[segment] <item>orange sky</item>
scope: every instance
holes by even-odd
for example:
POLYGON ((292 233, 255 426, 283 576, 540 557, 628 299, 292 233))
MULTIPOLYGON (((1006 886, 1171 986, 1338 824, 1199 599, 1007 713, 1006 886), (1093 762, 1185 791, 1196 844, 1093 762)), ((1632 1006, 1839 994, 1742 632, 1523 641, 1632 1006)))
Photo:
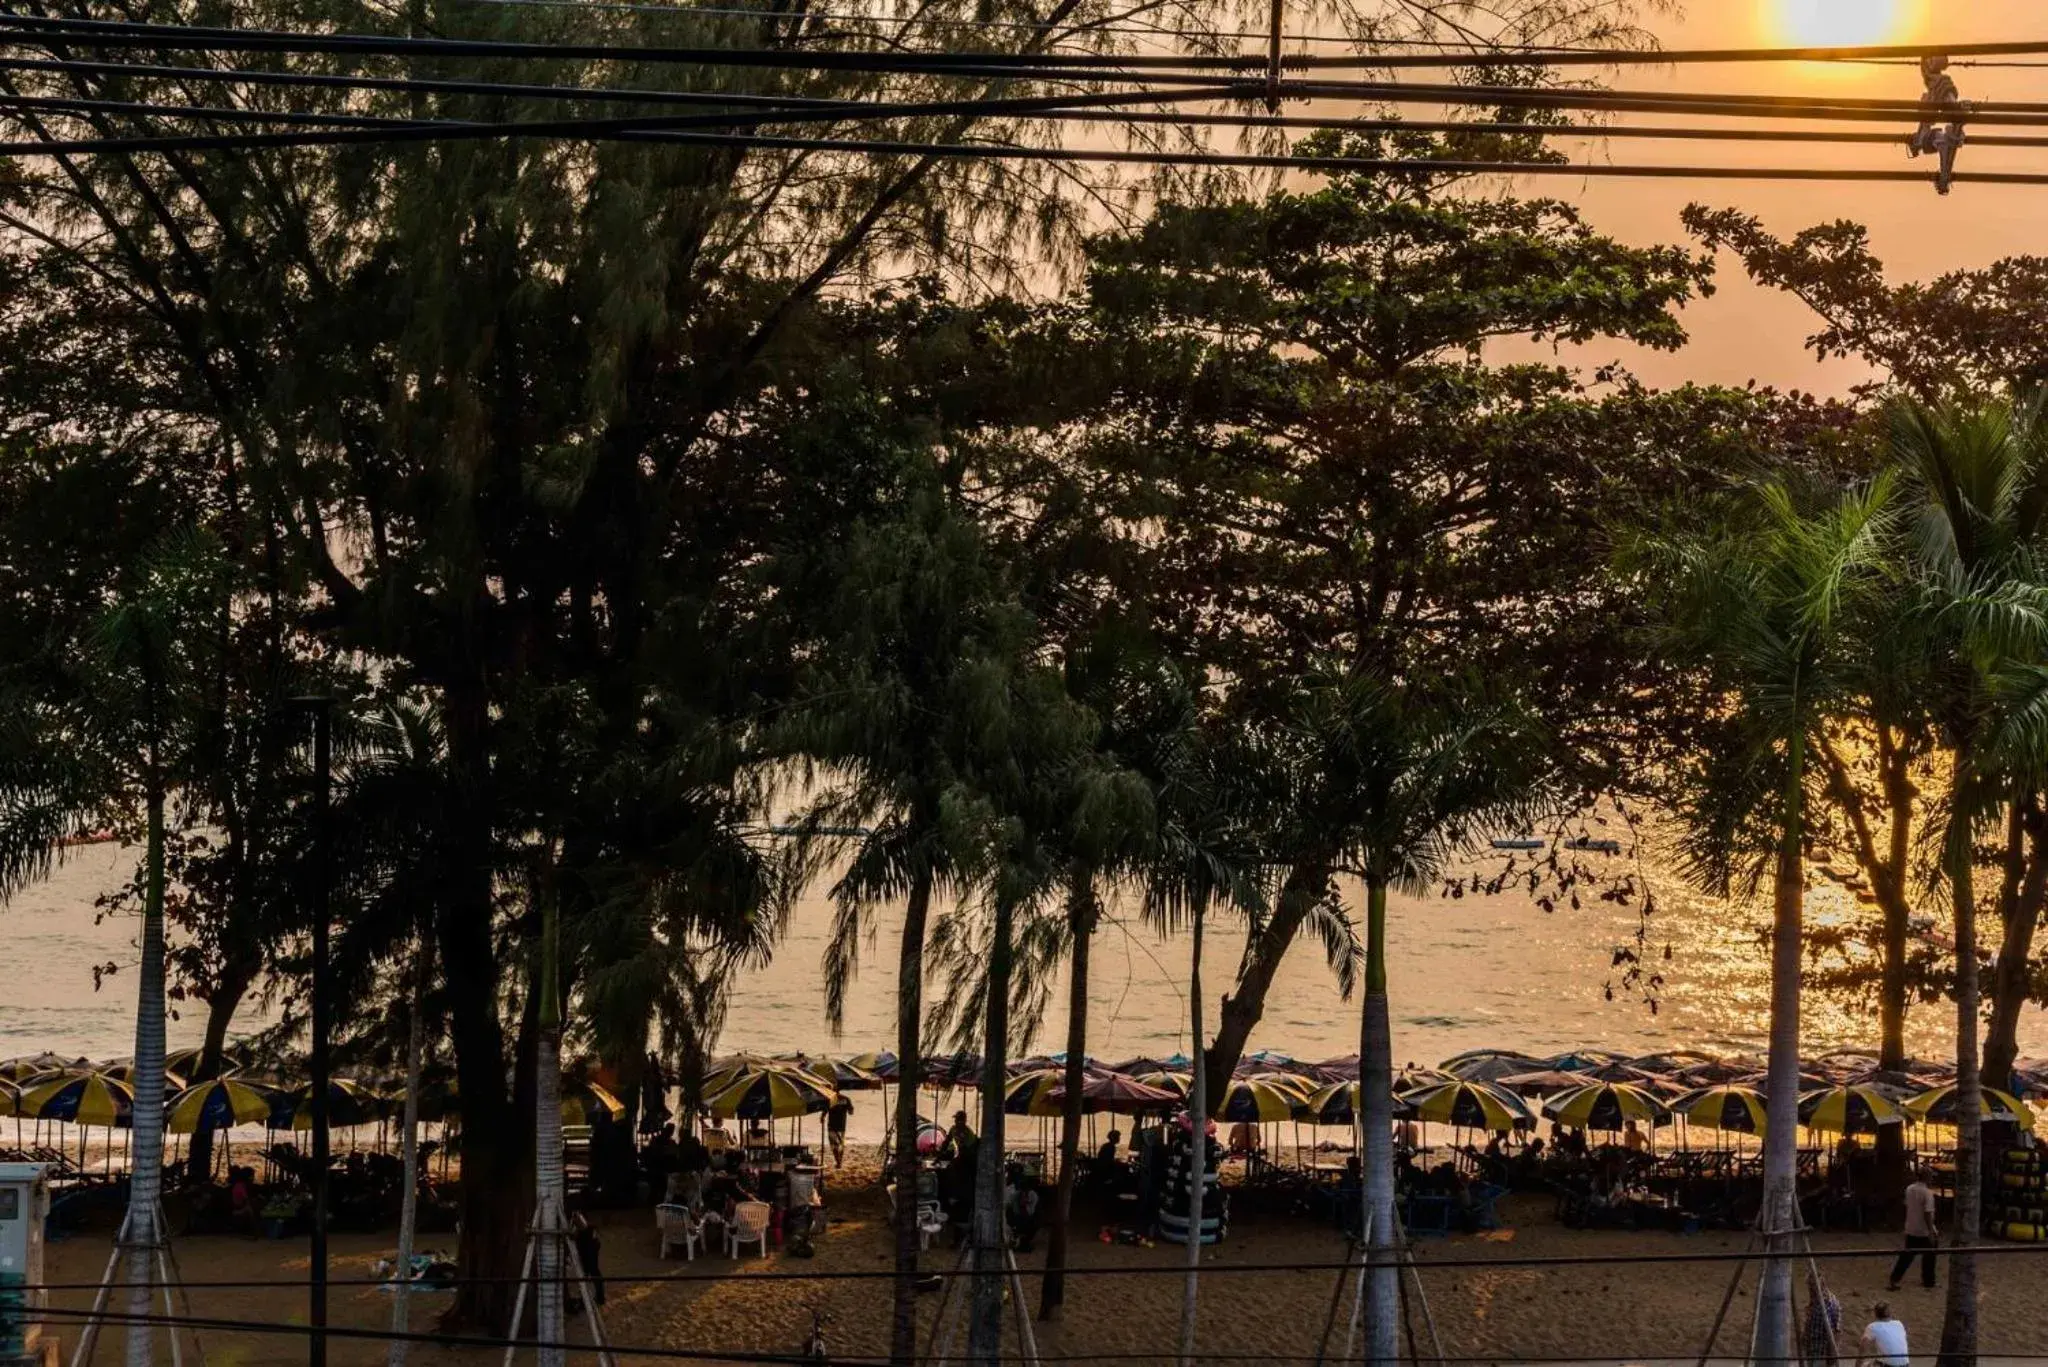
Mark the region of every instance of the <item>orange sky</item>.
MULTIPOLYGON (((1569 198, 1602 230, 1637 243, 1682 240, 1679 212, 1691 200, 1753 212, 1781 234, 1840 217, 1867 224, 1894 280, 1929 278, 1951 268, 1984 265, 2005 256, 2047 251, 2048 187, 1959 186, 1947 199, 1920 185, 1583 180, 1559 177, 1526 180, 1524 192, 1569 198)), ((1687 0, 1682 17, 1654 21, 1666 48, 1752 46, 1813 42, 1997 41, 2048 38, 2048 0, 1687 0), (1792 12, 1805 11, 1816 28, 1803 33, 1792 27, 1792 12)), ((1854 363, 1820 363, 1802 349, 1812 318, 1795 300, 1750 286, 1735 260, 1723 261, 1720 293, 1685 313, 1695 343, 1677 356, 1653 355, 1609 346, 1589 350, 1587 362, 1620 357, 1643 379, 1662 386, 1692 380, 1738 384, 1751 379, 1780 387, 1838 394, 1865 375, 1854 363)), ((1627 68, 1610 81, 1620 88, 1917 98, 1918 72, 1905 67, 1773 65, 1627 68)), ((1910 165, 1903 148, 1791 144, 1748 145, 1614 140, 1573 150, 1575 156, 1618 163, 1735 163, 1881 167, 1910 165)), ((1959 69, 1954 73, 1966 99, 2048 101, 2048 67, 2030 70, 1959 69)), ((2048 149, 1964 149, 1961 168, 2048 171, 2048 149)))

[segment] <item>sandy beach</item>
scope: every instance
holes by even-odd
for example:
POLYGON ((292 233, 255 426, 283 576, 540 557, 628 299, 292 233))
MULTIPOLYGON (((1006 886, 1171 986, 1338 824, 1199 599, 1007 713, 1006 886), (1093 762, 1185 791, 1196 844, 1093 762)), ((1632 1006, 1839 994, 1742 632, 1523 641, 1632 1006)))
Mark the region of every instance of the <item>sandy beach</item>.
MULTIPOLYGON (((1737 1233, 1680 1234, 1572 1231, 1556 1223, 1548 1199, 1523 1195, 1503 1203, 1505 1230, 1421 1242, 1424 1285, 1449 1357, 1479 1361, 1695 1359, 1734 1268, 1730 1263, 1642 1263, 1645 1256, 1738 1253, 1746 1240, 1737 1233), (1602 1266, 1429 1269, 1433 1261, 1602 1256, 1623 1260, 1602 1266)), ((886 1279, 794 1282, 770 1274, 880 1272, 890 1268, 892 1247, 871 1151, 855 1151, 831 1188, 831 1228, 812 1259, 705 1256, 660 1262, 651 1212, 601 1212, 610 1329, 614 1343, 692 1353, 793 1354, 805 1338, 814 1304, 832 1316, 827 1338, 835 1360, 886 1359, 890 1292, 886 1279)), ((1325 1270, 1227 1272, 1236 1267, 1340 1261, 1341 1237, 1304 1215, 1239 1215, 1226 1244, 1205 1254, 1200 1339, 1205 1361, 1313 1361, 1329 1315, 1336 1274, 1325 1270)), ((1036 1325, 1040 1352, 1049 1358, 1085 1354, 1133 1367, 1174 1351, 1181 1304, 1181 1248, 1109 1245, 1087 1236, 1074 1245, 1074 1278, 1062 1322, 1036 1325)), ((1984 1351, 1987 1356, 2048 1353, 2048 1317, 2041 1314, 2042 1244, 1984 1260, 1984 1351)), ((196 1236, 176 1244, 183 1275, 193 1281, 294 1281, 307 1275, 306 1242, 196 1236)), ((1816 1251, 1870 1250, 1870 1256, 1821 1263, 1854 1336, 1882 1296, 1895 1234, 1816 1234, 1816 1251)), ((263 1289, 194 1289, 191 1309, 201 1318, 305 1323, 304 1291, 281 1284, 263 1289)), ((209 1364, 289 1364, 306 1360, 303 1336, 208 1330, 202 1334, 209 1364)), ((53 1283, 93 1283, 108 1256, 107 1231, 92 1230, 51 1245, 47 1272, 53 1283)), ((330 1322, 345 1329, 375 1331, 388 1325, 389 1295, 375 1286, 335 1286, 330 1322)), ((1934 1352, 1943 1295, 1910 1284, 1889 1298, 1920 1353, 1934 1352)), ((394 1243, 391 1235, 335 1236, 333 1277, 365 1280, 394 1243)), ((413 1362, 469 1366, 501 1360, 502 1351, 416 1344, 413 1362)), ((329 1361, 352 1367, 385 1362, 387 1346, 376 1338, 337 1338, 329 1361)), ((1737 1294, 1720 1348, 1731 1352, 1748 1331, 1748 1287, 1737 1294)), ((445 1295, 415 1296, 414 1327, 431 1332, 445 1295)), ((1037 1254, 1022 1257, 1027 1299, 1036 1307, 1043 1241, 1037 1254)), ((92 1298, 83 1288, 54 1293, 56 1307, 82 1311, 92 1298)), ((926 1258, 930 1268, 951 1267, 955 1251, 936 1247, 926 1258)), ((922 1303, 927 1332, 940 1298, 933 1292, 922 1303)), ((97 1358, 116 1361, 115 1336, 97 1358)), ((67 1354, 77 1331, 61 1330, 67 1354)), ((1342 1351, 1341 1321, 1331 1351, 1342 1351)))

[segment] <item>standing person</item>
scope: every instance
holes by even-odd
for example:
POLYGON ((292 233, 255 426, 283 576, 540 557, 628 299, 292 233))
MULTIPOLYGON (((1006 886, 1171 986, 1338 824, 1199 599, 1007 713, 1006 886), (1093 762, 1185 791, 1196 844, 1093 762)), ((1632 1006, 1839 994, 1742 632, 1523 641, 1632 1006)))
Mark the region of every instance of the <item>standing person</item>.
POLYGON ((1807 1367, 1833 1367, 1840 1362, 1839 1340, 1842 1320, 1842 1308, 1838 1299, 1823 1286, 1816 1272, 1809 1271, 1807 1282, 1808 1310, 1801 1342, 1802 1357, 1807 1367))
POLYGON ((1923 1288, 1933 1289, 1936 1285, 1935 1254, 1939 1233, 1936 1217, 1936 1198, 1928 1183, 1929 1173, 1925 1167, 1916 1170, 1915 1178, 1905 1191, 1905 1246, 1894 1265, 1888 1280, 1888 1290, 1897 1291, 1914 1258, 1920 1257, 1923 1288))
POLYGON ((1867 1360, 1875 1361, 1881 1367, 1911 1367, 1907 1333, 1903 1324, 1892 1316, 1888 1302, 1878 1301, 1873 1308, 1873 1320, 1866 1328, 1862 1337, 1857 1363, 1859 1367, 1867 1360))
POLYGON ((847 1122, 854 1108, 852 1102, 841 1092, 829 1109, 827 1115, 828 1140, 836 1168, 843 1168, 847 1122))

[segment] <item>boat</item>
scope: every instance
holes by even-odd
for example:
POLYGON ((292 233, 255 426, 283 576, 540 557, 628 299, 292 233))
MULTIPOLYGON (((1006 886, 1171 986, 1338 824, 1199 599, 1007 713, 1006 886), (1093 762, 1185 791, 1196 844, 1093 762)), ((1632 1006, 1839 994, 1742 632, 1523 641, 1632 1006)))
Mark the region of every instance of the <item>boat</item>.
POLYGON ((1545 848, 1546 842, 1541 838, 1526 838, 1498 839, 1491 841, 1492 848, 1505 851, 1539 851, 1545 848))
POLYGON ((1580 837, 1567 842, 1566 847, 1571 850, 1616 855, 1622 853, 1623 846, 1620 841, 1611 839, 1598 839, 1590 837, 1580 837))

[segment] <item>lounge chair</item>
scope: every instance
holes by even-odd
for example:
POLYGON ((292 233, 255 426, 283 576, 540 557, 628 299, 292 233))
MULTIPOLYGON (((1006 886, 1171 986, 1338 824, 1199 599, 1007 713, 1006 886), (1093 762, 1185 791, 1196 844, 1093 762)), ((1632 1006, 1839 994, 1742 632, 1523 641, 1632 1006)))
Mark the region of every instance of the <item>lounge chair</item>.
POLYGON ((684 1249, 686 1261, 694 1261, 695 1253, 704 1240, 703 1228, 695 1214, 687 1205, 664 1204, 656 1207, 656 1220, 660 1238, 659 1257, 666 1260, 672 1247, 680 1245, 684 1249))
POLYGON ((742 1248, 750 1244, 758 1245, 762 1256, 766 1257, 771 1208, 767 1202, 749 1201, 738 1204, 727 1229, 727 1256, 738 1258, 742 1248))

